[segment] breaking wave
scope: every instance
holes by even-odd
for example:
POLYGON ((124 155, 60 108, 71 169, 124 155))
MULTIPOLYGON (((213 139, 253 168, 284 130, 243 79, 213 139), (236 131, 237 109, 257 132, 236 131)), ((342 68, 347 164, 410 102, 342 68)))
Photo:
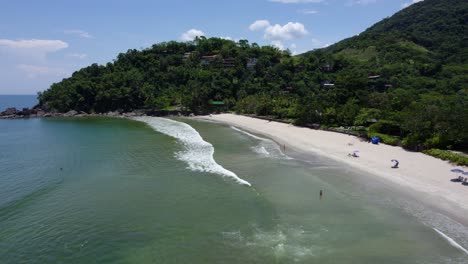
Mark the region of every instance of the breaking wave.
POLYGON ((185 123, 176 121, 170 119, 155 117, 135 117, 133 120, 144 122, 157 131, 175 138, 184 146, 184 150, 175 153, 176 158, 187 163, 189 169, 196 171, 212 173, 232 178, 241 184, 251 186, 250 183, 238 177, 235 173, 224 168, 215 161, 213 156, 214 152, 214 147, 209 143, 203 140, 203 139, 197 131, 189 125, 185 123))

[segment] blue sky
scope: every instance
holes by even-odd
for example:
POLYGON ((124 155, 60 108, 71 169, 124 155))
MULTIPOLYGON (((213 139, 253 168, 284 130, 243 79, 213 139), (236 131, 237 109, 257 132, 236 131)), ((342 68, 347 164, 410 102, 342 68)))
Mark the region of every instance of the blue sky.
POLYGON ((234 40, 244 39, 263 45, 273 45, 283 49, 288 49, 295 54, 329 45, 362 32, 373 24, 420 0, 250 0, 226 1, 204 0, 195 1, 181 0, 92 0, 69 1, 63 0, 18 0, 12 1, 0 0, 0 94, 33 94, 46 89, 53 83, 70 76, 74 71, 93 63, 104 64, 113 60, 121 52, 125 52, 129 49, 140 49, 148 47, 155 43, 172 40, 187 41, 197 35, 203 35, 207 37, 222 37, 234 40))

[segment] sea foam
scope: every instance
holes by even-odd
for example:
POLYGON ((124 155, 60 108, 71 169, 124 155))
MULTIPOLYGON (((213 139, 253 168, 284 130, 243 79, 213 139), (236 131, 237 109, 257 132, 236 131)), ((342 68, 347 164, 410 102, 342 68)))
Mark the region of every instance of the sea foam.
POLYGON ((468 254, 468 250, 467 250, 464 248, 454 240, 448 236, 437 229, 435 228, 433 228, 437 233, 445 239, 454 247, 459 249, 465 253, 468 254))
POLYGON ((277 159, 291 159, 291 158, 284 154, 281 150, 278 144, 272 140, 265 138, 260 137, 243 130, 233 126, 231 126, 232 129, 246 135, 259 141, 259 144, 250 148, 256 153, 262 156, 277 159))
POLYGON ((135 117, 133 120, 144 122, 157 131, 175 138, 184 146, 184 150, 175 153, 176 158, 187 163, 189 169, 196 171, 212 173, 232 178, 241 184, 251 186, 250 183, 238 177, 235 173, 224 168, 215 161, 213 156, 214 152, 214 147, 209 143, 203 140, 203 139, 197 131, 188 124, 169 119, 156 117, 135 117))

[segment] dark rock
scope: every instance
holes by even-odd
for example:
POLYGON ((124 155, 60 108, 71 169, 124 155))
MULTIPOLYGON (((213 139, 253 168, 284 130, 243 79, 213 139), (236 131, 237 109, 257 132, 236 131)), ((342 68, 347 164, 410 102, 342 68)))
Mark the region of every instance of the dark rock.
POLYGON ((3 112, 1 113, 4 115, 13 115, 17 113, 18 112, 16 108, 14 107, 10 107, 12 108, 8 108, 3 112))
POLYGON ((120 115, 119 112, 115 111, 116 112, 109 111, 109 112, 104 115, 115 117, 120 115))
POLYGON ((37 117, 44 117, 46 113, 44 110, 38 110, 36 113, 37 117))
POLYGON ((42 110, 47 112, 48 111, 50 110, 50 106, 49 108, 48 104, 44 103, 46 104, 42 104, 40 107, 41 110, 42 108, 42 110))
POLYGON ((65 117, 72 117, 77 115, 78 113, 78 112, 74 110, 71 110, 66 113, 62 115, 65 117))
POLYGON ((135 112, 126 112, 128 113, 123 113, 123 116, 126 117, 133 117, 137 115, 135 112))

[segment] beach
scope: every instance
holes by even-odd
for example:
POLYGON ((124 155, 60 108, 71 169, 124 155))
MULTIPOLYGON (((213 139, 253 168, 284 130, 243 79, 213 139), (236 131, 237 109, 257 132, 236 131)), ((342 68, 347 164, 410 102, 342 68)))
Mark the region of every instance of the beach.
POLYGON ((380 180, 388 181, 398 191, 404 191, 425 205, 433 207, 441 213, 446 214, 463 225, 468 226, 468 186, 463 185, 459 182, 450 181, 460 175, 450 171, 456 168, 467 170, 467 168, 453 165, 445 161, 417 152, 406 151, 402 148, 383 144, 372 144, 358 137, 339 133, 294 126, 294 125, 232 114, 221 114, 210 116, 196 117, 198 118, 228 124, 250 132, 264 135, 272 139, 285 148, 285 152, 293 157, 303 157, 309 154, 316 154, 333 159, 369 173, 380 180), (398 168, 392 168, 394 158, 400 162, 398 168), (356 151, 358 157, 348 156, 356 151))

